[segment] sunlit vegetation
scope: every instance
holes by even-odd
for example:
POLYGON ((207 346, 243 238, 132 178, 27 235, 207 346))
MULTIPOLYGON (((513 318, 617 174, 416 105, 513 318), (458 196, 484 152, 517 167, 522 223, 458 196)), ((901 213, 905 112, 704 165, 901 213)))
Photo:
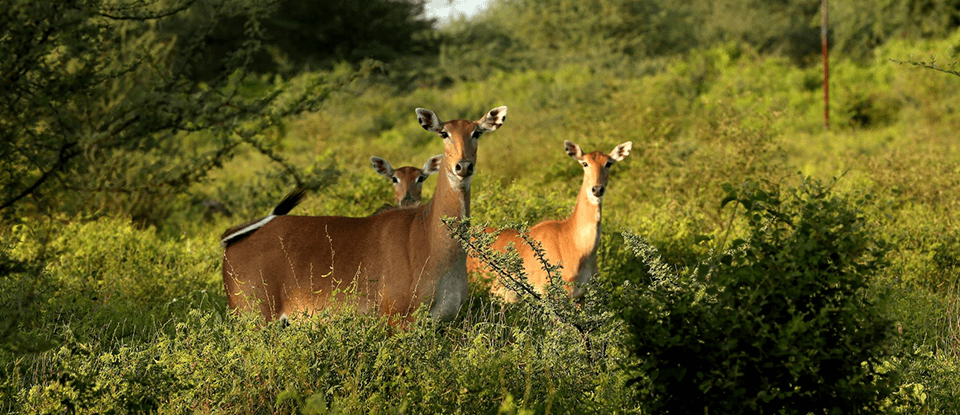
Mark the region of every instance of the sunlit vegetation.
MULTIPOLYGON (((298 15, 273 8, 308 2, 160 1, 134 7, 121 1, 42 2, 12 0, 0 8, 0 357, 0 411, 14 413, 728 413, 956 413, 960 405, 960 81, 955 65, 960 37, 957 1, 833 2, 830 129, 823 126, 818 6, 811 2, 738 2, 497 0, 481 15, 436 28, 422 17, 420 1, 378 0, 396 25, 371 25, 342 47, 314 53, 274 40, 278 29, 290 37, 313 33, 298 15), (420 128, 413 109, 423 106, 449 118, 473 117, 499 105, 509 105, 510 119, 496 134, 482 136, 472 191, 472 225, 521 226, 570 215, 583 173, 564 151, 564 139, 598 150, 632 140, 632 154, 613 168, 604 200, 598 275, 579 306, 557 293, 504 306, 480 281, 453 323, 434 323, 423 309, 415 323, 396 330, 379 317, 339 309, 296 320, 288 327, 262 324, 259 316, 229 314, 221 277, 220 234, 230 226, 264 215, 296 185, 311 192, 291 214, 367 216, 394 199, 391 185, 370 168, 370 155, 416 167, 442 150, 440 139, 420 128)), ((300 14, 377 19, 375 10, 340 6, 300 14)), ((329 39, 343 39, 343 26, 316 25, 329 39)), ((424 201, 432 197, 438 174, 423 183, 424 201)), ((503 270, 518 272, 503 256, 503 270)))

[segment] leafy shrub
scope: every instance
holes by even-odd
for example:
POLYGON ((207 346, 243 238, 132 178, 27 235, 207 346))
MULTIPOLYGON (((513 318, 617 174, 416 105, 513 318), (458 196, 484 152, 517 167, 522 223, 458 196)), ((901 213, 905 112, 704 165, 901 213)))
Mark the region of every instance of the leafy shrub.
POLYGON ((618 324, 592 330, 588 348, 582 334, 571 325, 531 315, 524 306, 503 309, 484 292, 474 291, 458 320, 445 326, 432 323, 423 308, 418 319, 404 330, 391 330, 380 317, 358 314, 348 308, 322 312, 283 328, 263 324, 258 315, 227 316, 219 273, 220 253, 215 233, 166 239, 117 218, 58 225, 45 249, 57 254, 47 256, 40 271, 28 267, 41 254, 40 236, 23 234, 37 231, 41 226, 21 226, 1 240, 5 249, 1 264, 14 274, 0 275, 0 305, 10 308, 0 329, 15 335, 0 341, 0 413, 142 413, 146 412, 203 413, 436 413, 462 407, 464 412, 492 413, 501 408, 511 411, 606 413, 634 407, 632 393, 625 385, 628 378, 619 363, 626 357, 618 324), (23 291, 17 284, 36 283, 35 297, 22 312, 16 307, 23 291))
POLYGON ((320 413, 441 413, 458 407, 467 413, 494 413, 501 407, 542 412, 608 413, 630 407, 632 399, 625 374, 616 362, 625 357, 621 348, 610 347, 598 352, 585 349, 577 331, 559 325, 499 324, 488 313, 491 303, 477 300, 468 305, 467 318, 452 325, 438 326, 427 319, 424 307, 417 322, 392 334, 382 318, 339 311, 296 321, 290 327, 262 326, 254 314, 219 321, 219 316, 195 308, 180 322, 171 322, 172 333, 150 332, 135 341, 100 330, 89 342, 67 335, 57 350, 26 358, 27 363, 5 362, 0 392, 5 392, 0 408, 14 412, 40 413, 91 412, 320 413))
POLYGON ((889 344, 891 355, 884 363, 885 369, 895 371, 900 375, 901 381, 884 406, 891 413, 912 413, 953 414, 960 406, 960 328, 958 321, 960 302, 955 294, 948 296, 933 291, 915 287, 911 282, 901 281, 881 287, 874 287, 874 290, 889 290, 884 306, 887 315, 895 322, 897 333, 889 344))
MULTIPOLYGON (((935 56, 951 62, 960 31, 940 42, 893 41, 877 49, 875 61, 831 61, 831 121, 835 127, 824 134, 820 67, 797 68, 791 60, 766 56, 767 48, 734 43, 661 59, 624 59, 618 53, 599 63, 576 52, 594 33, 552 32, 536 26, 522 36, 560 36, 554 44, 574 48, 551 56, 504 28, 519 20, 487 19, 446 41, 439 66, 434 56, 416 56, 422 68, 400 74, 408 89, 371 81, 350 85, 351 94, 333 94, 318 112, 300 117, 284 116, 288 98, 321 91, 323 98, 356 77, 346 74, 306 74, 286 81, 271 76, 227 78, 209 85, 190 108, 224 109, 218 96, 252 102, 279 92, 268 112, 253 112, 224 125, 202 121, 203 132, 119 135, 111 152, 82 152, 62 171, 56 169, 58 143, 83 145, 89 136, 47 125, 91 125, 115 102, 153 111, 150 95, 130 94, 131 101, 106 100, 95 106, 47 106, 43 101, 9 107, 8 125, 35 124, 36 141, 16 137, 1 152, 8 183, 30 185, 39 177, 30 175, 51 172, 37 193, 3 210, 0 230, 0 413, 78 412, 635 412, 652 406, 654 392, 682 382, 639 378, 645 388, 642 403, 625 384, 624 364, 645 357, 627 355, 622 324, 615 319, 589 320, 613 309, 605 302, 609 292, 619 290, 630 306, 671 313, 681 325, 668 329, 649 323, 650 336, 689 329, 688 339, 718 339, 742 364, 758 362, 746 346, 772 337, 780 322, 752 313, 746 323, 733 320, 763 307, 748 301, 816 290, 795 281, 813 281, 806 273, 789 284, 758 277, 761 263, 811 263, 806 257, 839 247, 823 245, 795 250, 801 243, 787 236, 810 235, 756 211, 770 229, 740 219, 727 226, 731 208, 717 210, 721 182, 749 177, 794 183, 785 173, 798 169, 816 178, 847 172, 837 191, 865 189, 878 195, 873 203, 852 206, 895 251, 866 303, 881 303, 900 332, 887 344, 893 356, 873 362, 882 381, 900 374, 880 409, 892 412, 954 414, 959 404, 957 261, 960 235, 950 225, 958 222, 959 170, 954 131, 960 126, 959 82, 948 74, 891 63, 935 56), (569 214, 581 175, 559 145, 567 138, 593 148, 630 140, 637 144, 626 168, 616 169, 606 201, 599 266, 581 321, 604 324, 586 333, 556 319, 544 318, 537 305, 501 305, 477 289, 455 325, 413 324, 407 331, 386 335, 381 320, 346 313, 278 331, 261 328, 254 321, 224 316, 217 235, 226 227, 265 214, 290 187, 290 180, 315 183, 342 176, 337 186, 320 186, 295 214, 366 215, 390 198, 389 186, 369 170, 370 154, 417 165, 441 149, 435 137, 424 134, 411 111, 416 107, 431 107, 445 118, 472 117, 497 104, 511 106, 511 129, 484 139, 471 202, 474 219, 528 223, 569 214), (781 246, 797 259, 740 243, 723 264, 720 256, 701 262, 707 252, 738 236, 752 242, 779 231, 781 246), (660 250, 661 262, 634 254, 638 243, 611 231, 622 227, 643 235, 660 250), (191 181, 175 191, 162 185, 174 174, 203 168, 211 180, 191 181), (202 202, 214 199, 233 211, 232 220, 204 216, 202 202), (746 340, 729 326, 769 329, 746 340), (128 188, 135 193, 78 191, 80 187, 128 188), (672 276, 658 281, 675 285, 647 288, 650 275, 672 276), (758 294, 737 285, 734 275, 762 288, 758 294), (157 223, 157 232, 132 227, 128 222, 157 223), (36 148, 33 162, 14 153, 36 148), (232 135, 262 131, 243 140, 232 135)), ((26 65, 59 80, 62 102, 84 103, 83 93, 101 96, 111 85, 70 69, 74 60, 10 59, 11 68, 26 65)), ((57 40, 73 39, 88 46, 64 51, 82 61, 115 66, 88 29, 57 40)), ((154 74, 145 64, 117 74, 120 92, 152 86, 165 69, 154 74)), ((718 344, 668 337, 683 357, 718 356, 718 344)), ((150 32, 127 31, 127 45, 162 46, 150 32)), ((811 312, 802 347, 824 330, 820 315, 811 312)), ((616 14, 593 17, 580 26, 617 28, 616 14)), ((551 5, 568 13, 540 19, 543 24, 568 20, 578 4, 551 5)), ((819 353, 779 366, 786 369, 815 367, 819 353)), ((149 23, 110 22, 106 37, 149 23)), ((16 2, 39 10, 67 10, 58 3, 16 2)), ((9 27, 43 30, 45 26, 14 18, 9 27)), ((615 39, 592 51, 595 60, 618 46, 615 39)), ((231 114, 207 113, 198 119, 217 120, 231 114)), ((853 278, 851 274, 825 276, 825 282, 853 278)), ((764 363, 798 348, 791 343, 764 363)), ((9 197, 24 188, 0 186, 9 197)), ((678 36, 697 25, 676 26, 678 36)), ((869 12, 848 23, 871 21, 869 12)), ((166 52, 144 62, 165 62, 166 52)), ((864 333, 839 331, 839 339, 864 333)), ((800 215, 784 205, 773 210, 800 215)), ((836 314, 848 317, 853 312, 842 308, 836 314)), ((851 230, 827 229, 834 236, 851 230)), ((607 0, 617 10, 623 0, 607 0)))
POLYGON ((717 254, 691 272, 676 274, 660 261, 657 251, 636 235, 625 234, 636 253, 649 265, 649 284, 620 291, 621 313, 633 331, 632 352, 642 361, 637 379, 643 386, 642 406, 654 413, 825 413, 877 412, 882 399, 890 393, 891 375, 878 369, 891 328, 878 306, 866 296, 867 279, 884 266, 885 245, 871 234, 859 207, 869 199, 834 195, 818 181, 805 181, 799 188, 788 190, 783 201, 778 191, 765 191, 748 182, 739 188, 726 185, 726 202, 735 202, 735 209, 742 207, 749 229, 749 237, 732 241, 730 249, 717 254))

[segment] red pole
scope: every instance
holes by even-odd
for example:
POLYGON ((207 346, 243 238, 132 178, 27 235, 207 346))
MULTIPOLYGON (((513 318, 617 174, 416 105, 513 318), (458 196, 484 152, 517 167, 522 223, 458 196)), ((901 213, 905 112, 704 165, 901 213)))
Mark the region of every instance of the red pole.
POLYGON ((822 26, 821 30, 823 62, 823 80, 824 102, 824 126, 825 130, 829 130, 829 85, 828 81, 829 77, 828 64, 828 48, 827 27, 828 21, 827 0, 822 0, 822 26))

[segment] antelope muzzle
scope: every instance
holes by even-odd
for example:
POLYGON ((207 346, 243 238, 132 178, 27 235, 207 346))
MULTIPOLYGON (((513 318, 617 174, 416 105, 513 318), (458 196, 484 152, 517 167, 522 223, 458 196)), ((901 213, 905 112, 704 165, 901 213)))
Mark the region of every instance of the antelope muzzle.
POLYGON ((605 192, 605 186, 601 185, 596 185, 591 188, 593 195, 599 198, 603 196, 605 192))
POLYGON ((473 175, 474 171, 474 163, 470 161, 463 160, 458 162, 455 166, 455 170, 456 174, 462 178, 467 178, 473 175))

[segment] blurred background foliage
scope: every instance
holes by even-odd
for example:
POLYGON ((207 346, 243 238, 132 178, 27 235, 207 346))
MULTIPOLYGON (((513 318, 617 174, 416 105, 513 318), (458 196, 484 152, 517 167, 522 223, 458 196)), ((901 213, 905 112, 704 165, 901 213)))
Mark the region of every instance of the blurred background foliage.
MULTIPOLYGON (((766 409, 802 395, 759 381, 732 390, 725 352, 737 350, 743 360, 770 365, 737 341, 785 342, 776 329, 758 337, 735 331, 738 315, 766 328, 764 298, 832 299, 843 310, 819 309, 814 325, 783 309, 785 333, 814 343, 835 333, 867 327, 868 341, 837 353, 856 358, 830 379, 875 412, 952 414, 960 404, 960 146, 960 78, 954 65, 960 44, 960 0, 830 1, 831 129, 824 131, 820 57, 820 1, 492 0, 481 13, 440 23, 426 16, 424 0, 321 1, 273 0, 1 0, 0 5, 0 225, 0 410, 7 412, 439 412, 455 406, 486 413, 683 411, 668 393, 676 388, 760 399, 766 409), (314 190, 295 214, 367 216, 391 198, 389 184, 369 168, 369 156, 386 157, 394 166, 417 165, 440 151, 440 142, 418 126, 412 109, 426 106, 445 119, 475 118, 499 104, 511 107, 506 127, 481 141, 471 203, 475 223, 532 223, 569 215, 583 173, 563 151, 563 140, 575 141, 588 151, 608 151, 623 141, 634 141, 634 153, 614 167, 605 203, 598 275, 583 313, 621 311, 622 319, 587 334, 519 306, 502 308, 477 286, 461 320, 439 329, 424 321, 392 337, 375 316, 319 315, 322 323, 275 331, 226 313, 217 236, 227 227, 264 215, 294 185, 314 190), (742 244, 769 239, 783 217, 815 217, 793 203, 776 215, 727 199, 741 183, 758 184, 769 193, 800 194, 826 218, 845 217, 836 228, 817 222, 767 246, 742 244), (806 264, 832 258, 855 269, 867 263, 870 272, 821 274, 815 265, 784 286, 765 264, 806 264), (691 377, 655 378, 677 347, 702 350, 705 365, 691 377), (856 241, 883 242, 884 261, 864 262, 856 241), (853 243, 809 247, 823 234, 853 243), (664 312, 688 323, 680 326, 663 325, 664 312), (831 185, 811 193, 808 177, 831 185), (737 269, 721 262, 725 254, 742 261, 737 269), (753 291, 743 288, 744 279, 765 285, 753 291)), ((795 374, 815 377, 820 360, 794 341, 778 355, 795 374)), ((714 412, 751 412, 736 402, 715 402, 714 412)), ((423 196, 430 198, 436 178, 429 178, 423 196)))
MULTIPOLYGON (((2 211, 6 220, 16 217, 14 210, 50 206, 41 196, 74 196, 70 203, 55 204, 69 214, 105 208, 107 199, 143 217, 144 224, 156 224, 165 213, 152 214, 155 198, 182 192, 232 156, 243 140, 278 160, 270 146, 285 134, 289 116, 317 109, 331 91, 386 88, 409 92, 414 88, 486 80, 497 74, 547 72, 546 76, 581 71, 597 74, 590 83, 615 73, 617 80, 669 71, 678 56, 695 56, 715 46, 730 48, 734 61, 742 51, 769 59, 778 55, 801 65, 816 64, 819 53, 819 4, 814 2, 739 2, 719 0, 696 2, 595 0, 585 1, 529 0, 495 1, 476 17, 457 19, 442 27, 424 15, 424 1, 381 0, 366 2, 159 0, 145 3, 114 0, 78 0, 52 3, 11 1, 4 14, 3 62, 4 130, 2 211), (376 71, 369 59, 381 62, 376 71)), ((959 24, 957 1, 843 2, 832 10, 831 43, 837 56, 859 65, 876 61, 878 47, 891 42, 946 38, 959 24)), ((835 98, 859 101, 836 107, 859 123, 887 122, 899 110, 879 96, 844 97, 842 90, 835 98)), ((696 95, 723 69, 709 64, 684 69, 696 95)), ((802 80, 805 89, 819 88, 813 72, 802 80)), ((835 74, 836 88, 844 89, 843 72, 835 74)))

